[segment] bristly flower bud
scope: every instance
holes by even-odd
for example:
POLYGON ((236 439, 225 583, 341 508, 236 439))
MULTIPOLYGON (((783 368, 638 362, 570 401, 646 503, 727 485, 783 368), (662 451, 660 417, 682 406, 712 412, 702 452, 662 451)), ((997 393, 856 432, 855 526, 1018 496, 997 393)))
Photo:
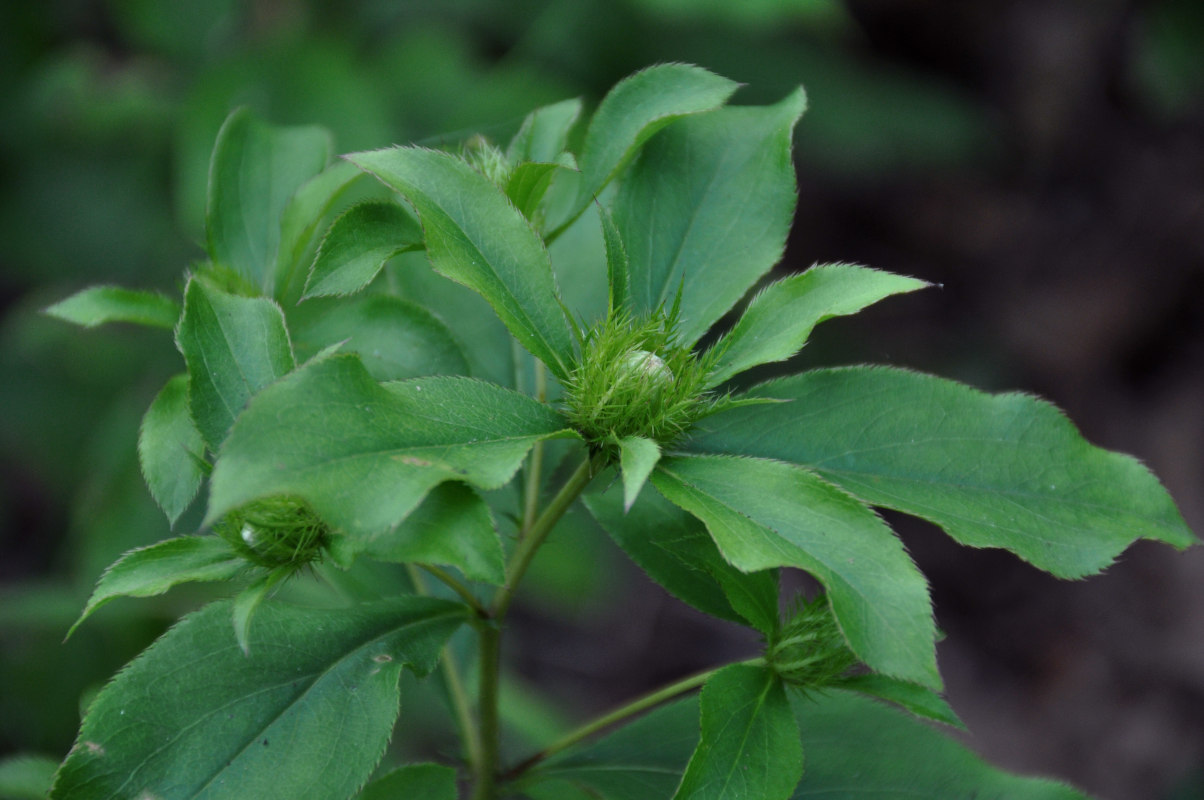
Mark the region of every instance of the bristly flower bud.
POLYGON ((774 639, 767 644, 766 663, 790 685, 802 689, 817 689, 835 683, 859 661, 849 647, 829 607, 827 598, 822 595, 812 600, 800 603, 789 620, 774 639))
POLYGON ((482 135, 478 134, 468 139, 462 147, 461 158, 497 186, 504 189, 509 179, 513 166, 502 151, 482 135))
POLYGON ((237 552, 253 564, 270 569, 285 568, 297 569, 322 558, 329 542, 330 530, 304 501, 287 497, 275 497, 254 502, 231 513, 215 528, 215 532, 231 543, 237 552))
POLYGON ((583 336, 581 360, 569 376, 565 386, 567 413, 572 426, 595 448, 605 447, 627 437, 644 437, 665 445, 680 437, 693 423, 710 409, 712 402, 704 390, 707 368, 688 348, 677 344, 672 318, 661 313, 636 321, 624 312, 611 316, 583 336))

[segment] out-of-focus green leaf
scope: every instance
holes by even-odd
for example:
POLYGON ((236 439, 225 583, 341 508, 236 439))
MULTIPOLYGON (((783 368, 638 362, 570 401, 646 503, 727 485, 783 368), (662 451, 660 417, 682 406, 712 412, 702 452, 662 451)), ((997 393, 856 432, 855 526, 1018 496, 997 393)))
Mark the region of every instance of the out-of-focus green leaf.
POLYGON ((713 387, 755 365, 788 359, 803 347, 815 325, 834 316, 851 315, 890 295, 918 290, 928 285, 924 281, 849 264, 832 264, 813 267, 803 273, 772 284, 754 298, 735 326, 715 346, 720 355, 707 384, 713 387))
POLYGON ((630 261, 630 290, 634 311, 646 313, 671 304, 680 286, 682 293, 679 333, 683 342, 693 343, 743 296, 753 284, 781 258, 793 215, 796 191, 791 149, 793 128, 807 105, 801 88, 775 105, 725 108, 679 121, 649 142, 622 182, 612 210, 630 261))
POLYGON ((544 362, 557 377, 565 378, 575 355, 569 326, 559 303, 549 256, 538 234, 496 186, 466 163, 448 154, 419 148, 394 148, 350 155, 349 159, 403 195, 415 207, 424 230, 428 255, 435 270, 483 295, 519 343, 544 362))
POLYGON ((18 754, 0 758, 0 797, 4 800, 43 800, 49 792, 59 762, 49 757, 29 754, 18 754))
POLYGON ((312 126, 276 127, 261 121, 246 107, 231 113, 219 132, 210 164, 206 220, 207 248, 213 261, 237 272, 251 284, 265 291, 270 290, 281 240, 282 217, 294 194, 327 166, 332 150, 331 136, 324 129, 312 126))
POLYGON ((173 525, 194 498, 203 480, 205 442, 189 414, 188 391, 188 376, 182 374, 171 378, 153 401, 143 418, 138 441, 138 450, 141 469, 152 495, 173 525))
POLYGON ((45 309, 46 314, 88 328, 111 322, 124 322, 169 329, 174 327, 180 315, 180 306, 174 301, 157 293, 110 286, 98 286, 85 289, 45 309))
POLYGON ((926 583, 899 541, 881 519, 855 499, 807 470, 779 462, 749 458, 688 456, 663 459, 652 476, 653 483, 668 499, 702 519, 726 560, 741 570, 752 571, 784 566, 804 569, 823 583, 836 618, 854 653, 874 670, 936 688, 940 686, 934 653, 935 627, 926 583))
POLYGON ((193 419, 211 451, 217 452, 233 422, 253 394, 292 369, 295 363, 282 311, 274 302, 266 298, 249 298, 231 295, 193 277, 186 288, 184 312, 177 331, 177 341, 189 370, 189 403, 193 419))
POLYGON ((68 632, 68 636, 99 607, 118 597, 147 597, 161 594, 180 583, 194 581, 219 581, 234 578, 247 567, 247 562, 235 552, 225 540, 214 536, 186 536, 167 540, 126 553, 104 572, 83 611, 68 632))
POLYGON ((366 202, 352 207, 334 222, 324 237, 308 276, 304 297, 351 294, 358 292, 374 279, 388 259, 406 250, 421 247, 423 233, 414 217, 393 202, 366 202))
POLYGON ((1091 446, 1055 406, 1024 394, 989 395, 954 381, 892 368, 858 367, 814 371, 758 386, 748 394, 790 402, 734 409, 706 419, 688 447, 697 452, 740 453, 805 465, 866 502, 912 514, 939 525, 956 540, 971 547, 1002 547, 1059 577, 1075 578, 1102 570, 1137 537, 1156 540, 1182 548, 1196 541, 1168 494, 1151 472, 1133 458, 1091 446))
POLYGON ((464 605, 411 596, 380 603, 330 610, 270 605, 260 609, 249 658, 234 640, 229 602, 215 603, 183 619, 109 683, 90 706, 77 741, 57 776, 51 797, 60 800, 126 797, 256 798, 289 800, 349 797, 363 784, 383 753, 398 713, 398 680, 403 665, 423 674, 434 667, 445 640, 468 617, 464 605))
POLYGON ((736 664, 724 668, 709 679, 701 693, 701 740, 686 769, 673 800, 742 800, 747 797, 762 800, 787 800, 803 773, 803 753, 796 724, 781 679, 765 667, 736 664))
POLYGON ((391 771, 383 776, 372 781, 356 796, 357 800, 457 800, 457 777, 454 768, 436 764, 412 764, 391 771))

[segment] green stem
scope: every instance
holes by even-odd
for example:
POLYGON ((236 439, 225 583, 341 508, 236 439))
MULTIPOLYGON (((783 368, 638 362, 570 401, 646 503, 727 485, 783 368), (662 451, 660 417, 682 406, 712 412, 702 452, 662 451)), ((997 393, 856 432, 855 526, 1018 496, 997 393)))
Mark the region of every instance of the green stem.
POLYGON ((480 669, 479 684, 479 718, 480 756, 474 765, 474 785, 473 800, 494 800, 498 773, 500 732, 499 717, 500 633, 500 628, 493 624, 486 623, 479 626, 480 669))
MULTIPOLYGON (((517 777, 537 764, 609 727, 614 724, 703 685, 717 672, 729 665, 723 665, 684 678, 640 697, 577 728, 508 771, 504 777, 509 780, 517 777)), ((764 663, 761 657, 738 663, 753 665, 764 663)))
MULTIPOLYGON (((536 519, 541 479, 544 445, 542 441, 537 441, 532 448, 524 489, 524 507, 520 537, 525 537, 536 519)), ((546 401, 547 391, 546 370, 542 362, 536 360, 534 365, 535 381, 535 398, 542 403, 546 401)))
POLYGON ((462 583, 453 575, 439 567, 427 564, 419 564, 424 570, 453 590, 479 617, 488 617, 488 611, 477 597, 462 583))

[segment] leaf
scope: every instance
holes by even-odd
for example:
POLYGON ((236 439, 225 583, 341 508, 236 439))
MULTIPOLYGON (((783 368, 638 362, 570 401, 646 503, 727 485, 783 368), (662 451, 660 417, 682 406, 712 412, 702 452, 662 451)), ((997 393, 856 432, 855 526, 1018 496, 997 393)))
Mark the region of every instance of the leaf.
POLYGON ((285 494, 305 499, 325 522, 354 539, 354 549, 365 548, 402 521, 435 486, 452 479, 467 482, 481 489, 495 489, 508 482, 536 441, 570 435, 556 411, 526 396, 474 379, 446 377, 426 378, 380 386, 353 355, 336 355, 307 365, 260 393, 241 417, 218 458, 212 477, 207 525, 248 501, 285 494))
POLYGON ((621 310, 630 310, 630 263, 621 235, 609 211, 599 206, 599 216, 601 221, 606 253, 609 300, 609 311, 614 312, 621 310))
POLYGON ((918 685, 879 674, 870 673, 847 677, 841 680, 836 687, 893 703, 920 717, 937 721, 961 730, 966 730, 964 724, 945 700, 931 690, 918 685))
POLYGON ((849 264, 831 264, 812 267, 805 272, 772 284, 754 298, 733 329, 714 346, 720 355, 708 382, 708 388, 719 385, 733 376, 760 364, 788 359, 803 347, 815 325, 834 316, 851 315, 888 296, 917 290, 929 285, 924 281, 849 264))
POLYGON ((43 800, 49 792, 54 775, 58 767, 58 760, 44 756, 18 753, 0 758, 0 797, 10 800, 43 800))
POLYGON ((806 570, 824 585, 836 619, 855 654, 876 671, 935 688, 941 686, 935 660, 935 629, 926 583, 891 530, 870 509, 813 474, 792 465, 758 459, 706 456, 690 456, 662 460, 652 478, 653 484, 673 502, 702 519, 726 560, 741 570, 750 571, 785 566, 806 570))
POLYGON ((311 243, 318 225, 336 202, 358 178, 363 178, 365 174, 349 162, 340 160, 332 164, 302 185, 294 194, 283 211, 281 223, 281 239, 277 254, 273 283, 275 298, 285 304, 284 298, 295 298, 292 287, 302 270, 302 261, 311 243))
POLYGON ((661 451, 656 442, 642 437, 628 437, 619 441, 620 459, 624 491, 624 511, 629 511, 652 470, 661 457, 661 451))
POLYGON ((774 597, 776 616, 777 576, 771 571, 744 574, 726 562, 700 522, 688 513, 670 503, 656 490, 643 492, 638 500, 629 510, 625 510, 621 493, 616 486, 605 491, 586 494, 583 500, 592 515, 626 554, 656 582, 677 598, 708 614, 743 625, 748 621, 732 604, 731 597, 774 597))
POLYGON ((171 378, 155 398, 143 418, 138 438, 138 452, 142 473, 153 497, 173 525, 195 497, 204 477, 203 463, 205 444, 189 413, 187 375, 180 374, 171 378))
POLYGON ((326 167, 332 148, 330 136, 324 129, 312 126, 276 127, 259 120, 246 107, 231 112, 218 134, 210 164, 206 219, 207 248, 212 261, 234 270, 255 286, 268 291, 281 240, 282 217, 292 197, 303 185, 326 167))
POLYGON ((67 637, 71 636, 77 627, 97 609, 118 597, 147 597, 163 594, 177 584, 196 581, 221 581, 236 578, 247 566, 247 562, 233 550, 227 542, 217 536, 184 536, 166 540, 127 552, 105 570, 80 616, 68 631, 67 637))
POLYGON ((731 410, 707 419, 688 448, 700 452, 728 452, 780 459, 809 467, 866 502, 912 514, 937 524, 968 547, 1002 547, 1058 577, 1073 578, 1100 571, 1137 538, 1155 539, 1182 548, 1196 541, 1167 493, 1152 474, 1133 458, 1089 445, 1058 409, 1043 400, 1020 394, 989 395, 953 381, 897 369, 862 367, 813 371, 757 387, 749 395, 792 402, 731 410))
POLYGON ((494 184, 467 164, 447 153, 417 148, 397 148, 352 154, 349 159, 403 195, 417 211, 425 233, 428 255, 435 270, 483 295, 512 334, 531 353, 545 362, 556 377, 565 378, 575 355, 570 330, 558 300, 549 255, 537 233, 494 184))
POLYGON ((507 182, 505 190, 506 195, 520 212, 525 217, 538 229, 545 224, 545 213, 542 207, 543 202, 553 182, 558 175, 574 172, 571 158, 565 158, 566 163, 528 162, 520 164, 515 168, 507 182))
POLYGON ((428 763, 407 765, 391 771, 385 775, 372 781, 357 796, 357 800, 457 800, 456 772, 453 768, 441 765, 428 763))
POLYGON ((585 205, 614 177, 643 143, 671 122, 684 116, 712 110, 722 106, 738 87, 736 83, 692 65, 671 63, 654 66, 629 76, 615 85, 601 102, 590 123, 582 148, 580 159, 582 178, 578 207, 585 205))
POLYGON ((244 655, 250 656, 250 627, 252 618, 262 603, 273 589, 292 572, 286 568, 278 568, 260 575, 232 599, 231 610, 232 623, 236 641, 244 655))
POLYGON ((178 346, 184 356, 189 371, 189 401, 193 419, 211 451, 217 452, 233 422, 252 395, 293 368, 294 360, 282 312, 274 302, 265 298, 247 298, 226 293, 193 277, 186 286, 184 310, 176 336, 178 346))
POLYGON ((394 202, 364 202, 354 206, 337 218, 325 235, 311 268, 303 297, 307 298, 324 295, 344 295, 358 292, 374 279, 388 259, 408 249, 421 247, 422 231, 415 219, 394 202))
POLYGON ((805 96, 800 89, 775 105, 760 107, 733 107, 681 120, 649 142, 622 182, 612 210, 630 260, 632 306, 637 313, 647 313, 672 302, 679 287, 683 287, 679 333, 683 343, 692 344, 737 302, 755 282, 781 258, 794 211, 796 190, 791 152, 792 130, 805 108, 805 96))
POLYGON ((565 149, 568 135, 581 113, 582 103, 580 99, 574 98, 538 108, 529 113, 507 147, 507 158, 511 163, 520 164, 524 162, 553 162, 565 149))
POLYGON ((371 294, 348 299, 310 300, 298 307, 289 318, 298 359, 307 360, 333 344, 345 343, 341 351, 358 353, 371 375, 379 381, 398 380, 437 374, 468 374, 469 367, 464 351, 446 325, 422 306, 385 294, 371 294))
MULTIPOLYGON (((591 797, 609 800, 646 800, 670 797, 698 740, 698 712, 696 703, 686 702, 669 705, 648 713, 598 741, 554 757, 536 768, 523 779, 522 788, 572 787, 591 797)), ((569 793, 548 792, 537 795, 558 800, 569 793)))
POLYGON ((807 759, 807 768, 792 800, 851 796, 873 800, 888 800, 901 797, 952 798, 980 798, 984 800, 1086 800, 1085 795, 1054 781, 1014 776, 989 765, 958 742, 924 724, 879 703, 837 690, 820 695, 795 696, 793 706, 807 759))
POLYGON ((154 292, 133 290, 112 286, 95 286, 83 290, 46 308, 44 313, 62 320, 88 328, 111 322, 124 322, 169 329, 174 327, 180 315, 179 305, 173 300, 154 292))
POLYGON ((245 656, 234 639, 230 602, 217 602, 185 618, 119 673, 90 706, 76 743, 57 775, 51 798, 79 800, 121 797, 218 799, 303 800, 350 796, 363 784, 383 753, 398 713, 398 678, 403 665, 421 674, 433 669, 445 640, 467 617, 465 606, 434 599, 409 596, 384 602, 329 610, 269 605, 259 610, 250 657, 245 656))
POLYGON ((708 680, 701 693, 701 740, 686 769, 673 800, 742 800, 747 797, 762 800, 787 800, 803 773, 803 752, 796 723, 780 677, 763 667, 735 664, 724 668, 708 680))
POLYGON ((422 563, 457 567, 469 579, 500 585, 505 581, 504 554, 489 507, 475 491, 461 483, 447 482, 433 489, 422 502, 399 526, 376 538, 366 552, 371 558, 402 563, 422 563))

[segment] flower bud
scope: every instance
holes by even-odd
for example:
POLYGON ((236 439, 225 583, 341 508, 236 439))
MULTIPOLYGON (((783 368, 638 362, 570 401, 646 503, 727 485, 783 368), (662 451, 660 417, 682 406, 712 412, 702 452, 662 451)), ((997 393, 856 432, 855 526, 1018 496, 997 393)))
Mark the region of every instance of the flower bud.
POLYGON ((849 647, 828 604, 826 597, 821 595, 813 600, 799 604, 791 618, 766 648, 766 661, 788 684, 800 688, 819 688, 837 682, 858 660, 849 647))
POLYGON ((282 567, 298 568, 321 558, 329 540, 329 529, 304 501, 287 497, 274 497, 254 502, 231 513, 215 529, 217 533, 231 543, 242 556, 254 564, 271 569, 282 567))

